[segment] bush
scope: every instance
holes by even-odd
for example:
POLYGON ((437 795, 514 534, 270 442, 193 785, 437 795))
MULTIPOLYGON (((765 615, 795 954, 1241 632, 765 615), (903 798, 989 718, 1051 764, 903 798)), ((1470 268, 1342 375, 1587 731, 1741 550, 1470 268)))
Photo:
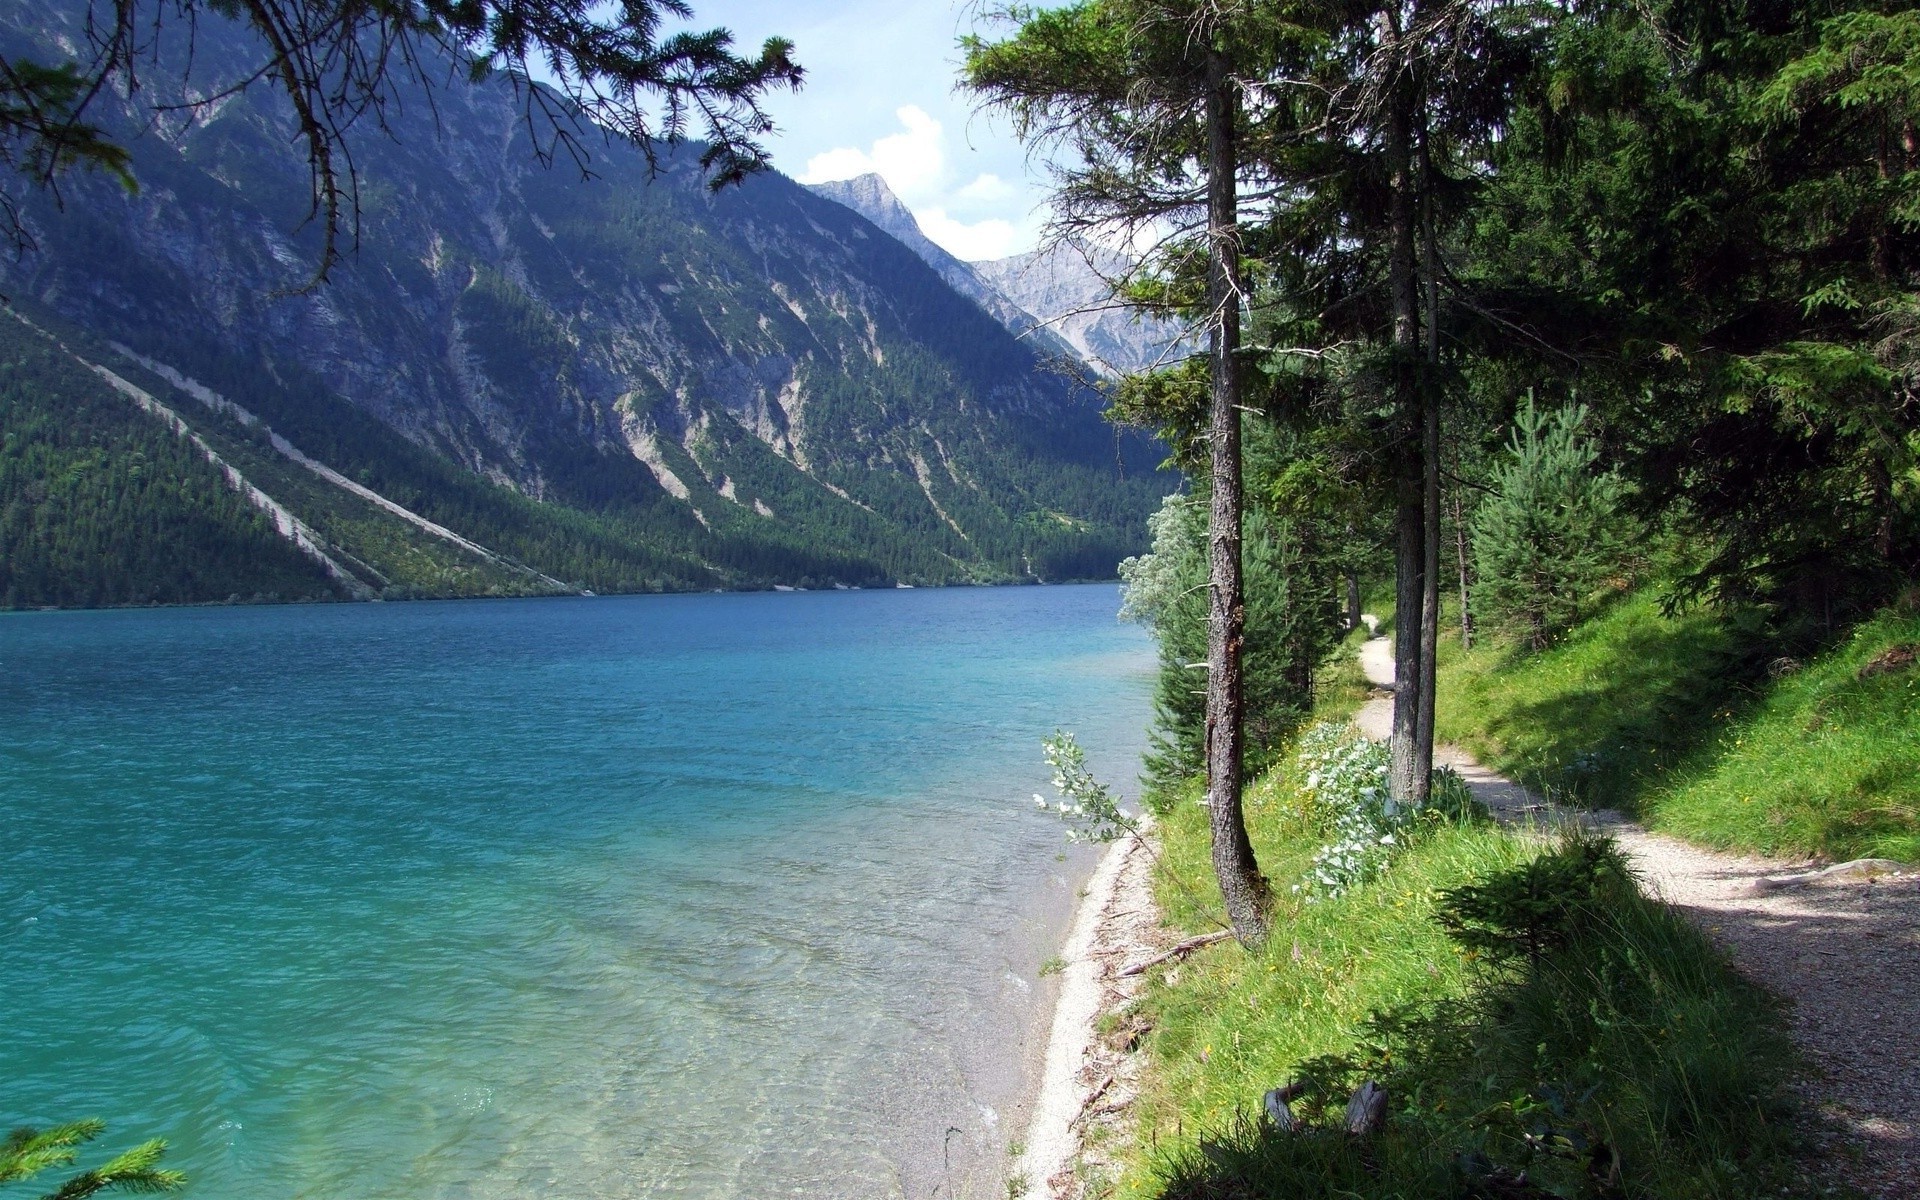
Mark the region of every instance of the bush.
POLYGON ((1573 840, 1559 852, 1546 855, 1483 882, 1443 891, 1437 919, 1455 941, 1495 961, 1520 958, 1536 962, 1548 951, 1563 946, 1574 936, 1576 925, 1601 909, 1609 891, 1630 877, 1628 869, 1614 844, 1603 840, 1573 840))
POLYGON ((1291 890, 1310 899, 1338 896, 1374 876, 1385 866, 1399 846, 1425 823, 1458 821, 1482 814, 1463 780, 1448 767, 1436 771, 1429 801, 1418 807, 1401 806, 1390 797, 1388 746, 1362 736, 1348 723, 1319 722, 1299 739, 1294 760, 1299 793, 1313 815, 1333 836, 1315 853, 1307 876, 1291 890))

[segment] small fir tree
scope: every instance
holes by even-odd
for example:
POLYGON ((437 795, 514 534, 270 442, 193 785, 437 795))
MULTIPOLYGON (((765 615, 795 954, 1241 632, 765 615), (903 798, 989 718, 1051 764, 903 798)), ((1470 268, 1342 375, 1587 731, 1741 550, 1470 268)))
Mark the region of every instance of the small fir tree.
POLYGON ((1618 475, 1594 471, 1599 452, 1594 440, 1584 432, 1588 411, 1577 403, 1542 412, 1528 393, 1503 459, 1493 472, 1494 492, 1481 503, 1472 520, 1472 537, 1479 584, 1473 602, 1484 622, 1519 631, 1532 649, 1541 649, 1578 618, 1581 601, 1591 594, 1613 562, 1621 486, 1618 475))

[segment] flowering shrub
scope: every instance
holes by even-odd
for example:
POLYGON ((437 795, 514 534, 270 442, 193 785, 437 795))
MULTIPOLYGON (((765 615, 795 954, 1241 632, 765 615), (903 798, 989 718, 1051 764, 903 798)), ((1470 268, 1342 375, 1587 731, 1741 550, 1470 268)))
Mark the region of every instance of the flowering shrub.
POLYGON ((1346 723, 1321 722, 1306 730, 1294 754, 1300 794, 1308 808, 1329 826, 1333 838, 1317 850, 1305 878, 1291 889, 1311 900, 1339 896, 1378 874, 1422 818, 1457 820, 1470 816, 1477 807, 1464 781, 1448 767, 1435 771, 1429 803, 1418 807, 1400 805, 1391 798, 1389 787, 1390 754, 1386 744, 1366 738, 1346 723))
POLYGON ((1106 786, 1097 781, 1086 766, 1085 754, 1072 733, 1057 731, 1043 741, 1045 758, 1053 773, 1051 783, 1062 798, 1054 806, 1038 793, 1033 798, 1039 808, 1056 812, 1069 826, 1068 839, 1075 842, 1110 843, 1138 831, 1138 820, 1120 810, 1116 799, 1106 786))

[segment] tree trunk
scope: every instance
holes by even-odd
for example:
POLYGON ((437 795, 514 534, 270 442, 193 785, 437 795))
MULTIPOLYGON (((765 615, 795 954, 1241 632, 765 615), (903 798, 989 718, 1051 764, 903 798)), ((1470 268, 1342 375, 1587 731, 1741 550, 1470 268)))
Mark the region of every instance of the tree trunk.
MULTIPOLYGON (((1394 698, 1391 729, 1389 790, 1394 801, 1417 804, 1426 797, 1429 779, 1421 769, 1419 714, 1422 678, 1421 639, 1423 620, 1425 546, 1424 475, 1421 462, 1424 427, 1418 384, 1418 311, 1413 163, 1413 97, 1404 82, 1391 92, 1386 152, 1391 185, 1390 210, 1389 278, 1392 310, 1393 377, 1397 414, 1395 466, 1396 601, 1394 698)), ((1388 41, 1384 49, 1390 61, 1400 56, 1400 34, 1389 13, 1383 23, 1388 41)))
POLYGON ((1212 859, 1233 932, 1245 946, 1258 946, 1267 936, 1270 891, 1258 867, 1246 830, 1242 805, 1244 707, 1241 663, 1245 621, 1241 543, 1242 500, 1238 361, 1241 288, 1237 220, 1236 101, 1224 54, 1210 47, 1206 53, 1207 93, 1210 346, 1211 369, 1210 422, 1212 491, 1209 526, 1210 593, 1205 734, 1212 859))
POLYGON ((1423 389, 1423 554, 1421 578, 1422 602, 1419 641, 1419 692, 1414 753, 1414 787, 1408 796, 1422 805, 1430 798, 1437 694, 1437 654, 1439 621, 1438 580, 1440 520, 1438 455, 1439 433, 1439 406, 1431 381, 1423 389))
POLYGON ((1357 573, 1348 572, 1344 575, 1345 593, 1345 618, 1346 628, 1350 631, 1359 627, 1361 623, 1362 607, 1360 581, 1357 573))
POLYGON ((1462 649, 1472 649, 1474 631, 1470 603, 1469 561, 1463 504, 1456 486, 1453 504, 1459 579, 1459 602, 1462 649))
POLYGON ((1419 134, 1421 206, 1419 223, 1423 236, 1426 300, 1425 348, 1428 371, 1419 389, 1422 417, 1423 517, 1422 602, 1419 651, 1420 655, 1419 697, 1414 762, 1416 799, 1424 803, 1430 795, 1437 693, 1437 657, 1439 621, 1440 461, 1440 414, 1438 385, 1439 335, 1439 263, 1432 211, 1433 171, 1426 129, 1419 134))

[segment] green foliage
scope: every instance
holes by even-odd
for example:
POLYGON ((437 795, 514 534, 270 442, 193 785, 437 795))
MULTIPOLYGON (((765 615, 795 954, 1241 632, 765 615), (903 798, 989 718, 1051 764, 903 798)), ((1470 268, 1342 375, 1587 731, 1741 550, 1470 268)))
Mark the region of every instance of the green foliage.
POLYGON ((1531 379, 1580 392, 1608 432, 1609 452, 1636 485, 1636 507, 1683 527, 1695 550, 1686 590, 1736 604, 1757 602, 1839 624, 1894 596, 1920 566, 1920 501, 1911 482, 1920 423, 1913 390, 1912 299, 1916 292, 1915 149, 1904 137, 1913 94, 1913 16, 1863 4, 1759 10, 1673 2, 1643 14, 1598 7, 1557 19, 1533 98, 1518 105, 1459 253, 1487 307, 1528 314, 1499 357, 1532 367, 1531 379))
MULTIPOLYGON (((130 191, 135 187, 128 152, 97 126, 81 118, 82 111, 91 97, 92 83, 74 62, 50 66, 32 61, 0 59, 0 165, 41 180, 49 180, 75 165, 105 171, 130 191)), ((0 204, 9 223, 18 221, 4 187, 0 187, 0 204)))
MULTIPOLYGON (((1261 955, 1217 954, 1156 975, 1139 1006, 1153 1029, 1139 1128, 1116 1184, 1119 1196, 1195 1197, 1266 1196, 1440 1200, 1496 1195, 1522 1171, 1548 1194, 1570 1197, 1735 1198, 1804 1187, 1787 1086, 1795 1063, 1776 1005, 1737 975, 1686 920, 1641 893, 1609 844, 1581 839, 1546 847, 1486 825, 1453 825, 1410 848, 1368 887, 1284 914, 1261 955), (1307 1086, 1292 1106, 1297 1118, 1322 1128, 1334 1124, 1360 1079, 1382 1082, 1390 1098, 1385 1130, 1361 1144, 1336 1134, 1276 1133, 1257 1116, 1261 1093, 1291 1079, 1307 1086), (1498 946, 1494 955, 1452 939, 1440 918, 1498 946)), ((1163 828, 1170 872, 1196 856, 1183 842, 1204 837, 1203 822, 1181 815, 1163 828)), ((1286 800, 1267 795, 1256 838, 1284 838, 1286 800)), ((1284 840, 1272 840, 1278 863, 1292 866, 1284 840)))
MULTIPOLYGON (((1253 508, 1242 521, 1242 559, 1246 592, 1246 634, 1242 662, 1250 772, 1285 743, 1313 706, 1315 670, 1332 648, 1335 615, 1329 582, 1316 567, 1302 524, 1253 508)), ((1150 626, 1159 642, 1161 667, 1156 687, 1156 722, 1146 768, 1149 781, 1158 792, 1199 769, 1202 753, 1208 601, 1206 550, 1207 507, 1203 496, 1170 495, 1148 523, 1154 546, 1149 554, 1125 560, 1119 569, 1127 590, 1122 614, 1150 626)))
POLYGON ((1602 839, 1574 837, 1558 850, 1479 882, 1442 891, 1436 918, 1454 941, 1497 962, 1522 958, 1536 965, 1547 952, 1566 946, 1586 922, 1603 909, 1608 896, 1616 893, 1631 873, 1616 846, 1602 839))
MULTIPOLYGON (((1051 771, 1051 785, 1061 797, 1053 808, 1069 826, 1069 840, 1105 844, 1139 833, 1139 821, 1122 811, 1110 790, 1096 779, 1086 765, 1085 751, 1070 732, 1058 731, 1043 740, 1045 758, 1051 771)), ((1043 810, 1049 806, 1044 798, 1036 793, 1034 800, 1043 810)))
POLYGON ((1901 647, 1920 642, 1920 622, 1911 606, 1887 609, 1825 649, 1782 644, 1757 612, 1694 610, 1668 614, 1651 588, 1619 600, 1543 653, 1518 658, 1498 643, 1443 657, 1439 735, 1467 746, 1489 764, 1559 798, 1631 810, 1652 826, 1711 844, 1783 855, 1920 857, 1920 672, 1909 668, 1901 647))
POLYGON ((1420 806, 1403 806, 1390 798, 1388 746, 1365 737, 1347 722, 1323 721, 1308 728, 1297 741, 1288 770, 1301 804, 1320 828, 1325 842, 1315 851, 1307 874, 1290 890, 1310 900, 1341 895, 1378 875, 1404 847, 1441 824, 1484 818, 1485 814, 1456 772, 1444 767, 1435 772, 1429 800, 1420 806))
POLYGON ((1494 491, 1477 507, 1471 527, 1478 586, 1473 600, 1484 624, 1520 629, 1533 649, 1543 649, 1551 639, 1578 620, 1582 602, 1597 588, 1615 558, 1614 546, 1623 539, 1619 513, 1619 480, 1594 470, 1599 448, 1583 431, 1588 410, 1572 404, 1547 413, 1537 409, 1531 393, 1517 415, 1505 459, 1492 468, 1494 491))
MULTIPOLYGON (((102 1191, 115 1190, 143 1193, 178 1192, 187 1182, 183 1173, 157 1166, 167 1146, 158 1138, 129 1149, 100 1165, 71 1175, 42 1200, 81 1200, 102 1191)), ((0 1140, 0 1187, 32 1179, 43 1171, 75 1165, 79 1147, 96 1139, 105 1129, 104 1123, 96 1118, 40 1130, 19 1127, 0 1140)))

